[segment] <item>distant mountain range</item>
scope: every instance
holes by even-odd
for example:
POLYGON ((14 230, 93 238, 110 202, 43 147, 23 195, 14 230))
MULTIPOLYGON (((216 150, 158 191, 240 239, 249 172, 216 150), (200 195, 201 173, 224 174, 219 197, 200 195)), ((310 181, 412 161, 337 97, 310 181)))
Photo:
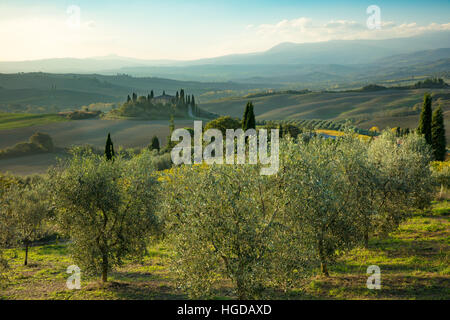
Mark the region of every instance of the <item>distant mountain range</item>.
MULTIPOLYGON (((114 75, 124 74, 136 77, 172 79, 180 81, 221 82, 229 84, 219 87, 214 85, 206 87, 225 90, 243 85, 240 90, 251 88, 307 88, 311 89, 348 88, 381 81, 439 76, 444 78, 450 76, 450 31, 441 31, 428 33, 413 37, 382 40, 343 40, 301 44, 283 43, 263 52, 248 54, 238 54, 192 61, 150 60, 141 60, 113 55, 83 59, 54 59, 14 62, 0 62, 0 73, 36 72, 114 75), (229 85, 230 80, 235 85, 229 85)), ((132 80, 139 86, 147 81, 132 80)), ((136 87, 127 81, 126 87, 136 87)))

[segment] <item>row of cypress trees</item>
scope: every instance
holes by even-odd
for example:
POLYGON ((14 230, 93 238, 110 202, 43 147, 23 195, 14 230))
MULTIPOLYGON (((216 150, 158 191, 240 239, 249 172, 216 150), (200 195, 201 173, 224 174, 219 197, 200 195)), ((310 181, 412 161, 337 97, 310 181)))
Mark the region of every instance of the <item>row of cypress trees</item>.
POLYGON ((435 161, 444 161, 446 157, 446 141, 444 121, 443 113, 442 108, 440 105, 432 112, 432 98, 430 94, 426 93, 424 97, 423 105, 421 113, 419 122, 418 133, 422 134, 427 142, 432 148, 433 153, 435 161))

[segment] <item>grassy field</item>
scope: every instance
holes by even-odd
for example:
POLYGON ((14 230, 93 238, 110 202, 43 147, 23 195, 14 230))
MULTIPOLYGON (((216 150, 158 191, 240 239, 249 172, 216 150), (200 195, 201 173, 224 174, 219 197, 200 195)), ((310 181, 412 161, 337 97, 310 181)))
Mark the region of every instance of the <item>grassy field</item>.
MULTIPOLYGON (((201 108, 211 112, 240 118, 243 114, 244 107, 249 100, 253 101, 257 120, 287 120, 310 119, 335 120, 353 119, 358 127, 368 129, 373 126, 377 126, 381 129, 398 126, 416 129, 425 91, 433 94, 434 107, 441 103, 445 114, 446 124, 450 125, 450 89, 431 89, 397 90, 392 89, 373 92, 369 91, 355 92, 315 92, 304 94, 290 94, 286 93, 250 98, 227 98, 201 104, 201 108)), ((447 134, 447 139, 450 139, 450 130, 447 134)))
MULTIPOLYGON (((314 276, 303 289, 295 289, 287 293, 279 292, 275 293, 275 298, 284 299, 450 299, 450 265, 449 260, 450 238, 450 202, 444 201, 433 205, 432 210, 417 213, 401 226, 399 230, 384 239, 371 239, 369 249, 357 249, 342 257, 331 269, 331 277, 314 276), (381 270, 381 290, 370 290, 366 288, 367 275, 366 270, 369 265, 378 265, 381 270)), ((24 254, 22 249, 8 249, 7 254, 11 261, 12 269, 8 275, 11 284, 0 292, 1 299, 167 299, 186 299, 186 295, 178 289, 175 281, 169 270, 168 261, 171 253, 169 245, 160 244, 149 249, 149 253, 141 263, 129 263, 113 272, 107 285, 103 285, 95 278, 82 274, 81 282, 82 290, 68 290, 65 285, 67 277, 66 268, 74 263, 68 254, 67 245, 62 242, 32 247, 28 267, 22 266, 24 254)), ((216 299, 234 299, 229 282, 225 280, 217 290, 216 299)))
MULTIPOLYGON (((161 145, 165 145, 169 134, 169 120, 140 121, 138 120, 102 120, 93 119, 89 120, 81 120, 58 123, 50 123, 19 128, 0 130, 0 149, 12 146, 20 142, 28 141, 29 137, 38 131, 47 133, 51 136, 56 147, 61 148, 66 148, 76 145, 83 145, 88 144, 100 148, 104 148, 108 133, 111 133, 115 148, 118 149, 121 147, 126 148, 144 147, 149 145, 152 137, 155 135, 159 137, 161 145)), ((56 163, 56 158, 61 157, 60 153, 49 153, 49 154, 0 160, 0 172, 9 172, 20 175, 26 175, 46 172, 48 167, 56 163)), ((193 127, 193 121, 187 120, 176 120, 174 125, 178 128, 183 127, 193 127)))
POLYGON ((69 121, 63 117, 56 114, 26 114, 4 113, 0 113, 0 130, 4 130, 20 128, 35 126, 41 126, 57 122, 62 122, 69 121))

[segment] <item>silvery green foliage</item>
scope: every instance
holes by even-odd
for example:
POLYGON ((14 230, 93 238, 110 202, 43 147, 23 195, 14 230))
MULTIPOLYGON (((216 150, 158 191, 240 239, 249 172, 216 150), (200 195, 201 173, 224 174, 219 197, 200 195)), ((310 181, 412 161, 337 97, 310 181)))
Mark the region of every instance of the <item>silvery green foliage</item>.
POLYGON ((149 169, 152 169, 156 171, 160 171, 164 170, 169 169, 172 167, 172 161, 170 153, 160 154, 157 150, 153 150, 143 149, 141 153, 137 156, 140 157, 143 162, 144 158, 149 169))
POLYGON ((354 211, 352 215, 354 219, 355 224, 359 230, 357 234, 361 235, 365 246, 368 247, 369 236, 374 230, 375 221, 383 202, 382 197, 383 182, 380 178, 380 172, 368 159, 368 152, 369 142, 359 139, 350 133, 348 133, 339 139, 335 150, 342 155, 341 161, 343 165, 344 175, 344 179, 342 182, 342 186, 348 194, 348 205, 349 209, 354 211))
POLYGON ((84 271, 102 275, 102 280, 107 282, 107 273, 113 266, 121 265, 125 258, 139 258, 145 253, 148 241, 151 236, 158 234, 159 220, 155 213, 155 190, 157 182, 153 175, 153 170, 146 165, 145 159, 139 157, 126 161, 119 155, 112 161, 108 161, 102 156, 95 155, 85 150, 74 150, 72 159, 49 172, 55 201, 58 209, 58 222, 61 228, 72 240, 70 247, 74 260, 84 271))
POLYGON ((9 244, 20 244, 24 245, 26 251, 25 260, 25 264, 27 264, 27 258, 28 248, 34 240, 38 240, 46 234, 48 228, 46 222, 52 212, 52 207, 49 198, 48 188, 42 178, 38 177, 33 177, 24 183, 12 184, 3 197, 4 204, 3 209, 5 211, 7 223, 6 225, 8 237, 5 241, 9 244))
POLYGON ((7 206, 14 218, 15 223, 14 227, 15 237, 19 242, 31 242, 39 239, 45 232, 45 223, 44 219, 48 217, 51 212, 51 205, 49 201, 48 193, 43 184, 31 184, 33 185, 19 186, 13 186, 8 192, 6 196, 7 206))
POLYGON ((298 143, 289 138, 284 141, 281 148, 281 168, 280 172, 285 188, 285 197, 289 201, 287 214, 290 218, 293 232, 300 241, 314 246, 316 254, 322 265, 322 272, 328 276, 327 265, 332 262, 337 252, 348 250, 359 244, 362 238, 361 229, 356 222, 358 214, 354 206, 355 202, 351 194, 352 182, 348 177, 346 170, 350 169, 349 161, 354 161, 348 158, 349 152, 345 151, 345 146, 336 141, 313 136, 307 143, 301 140, 298 143))
POLYGON ((401 138, 397 138, 393 132, 385 131, 381 136, 371 143, 368 152, 370 163, 375 166, 379 173, 379 178, 381 182, 380 193, 381 191, 380 209, 376 218, 376 230, 382 233, 387 233, 396 229, 400 223, 408 217, 408 213, 415 209, 422 209, 429 205, 433 195, 434 190, 429 163, 431 159, 431 149, 426 143, 423 137, 416 134, 410 134, 401 138))
POLYGON ((185 166, 175 169, 165 177, 164 189, 165 201, 164 209, 171 242, 174 246, 176 254, 172 265, 182 287, 187 290, 191 297, 209 297, 213 292, 214 284, 225 278, 231 279, 239 299, 245 299, 263 297, 265 287, 276 286, 294 278, 305 276, 305 270, 309 270, 311 253, 296 242, 294 247, 289 246, 295 238, 290 233, 283 220, 285 199, 280 196, 281 186, 276 176, 261 176, 259 166, 250 165, 230 166, 232 165, 201 166, 185 166), (279 267, 284 271, 277 273, 279 267))

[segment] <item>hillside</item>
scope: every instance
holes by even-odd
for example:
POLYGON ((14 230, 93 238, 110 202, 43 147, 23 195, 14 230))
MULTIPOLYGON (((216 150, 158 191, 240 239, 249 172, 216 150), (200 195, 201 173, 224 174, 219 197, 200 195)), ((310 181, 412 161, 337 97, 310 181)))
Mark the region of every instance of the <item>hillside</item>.
MULTIPOLYGON (((208 111, 235 117, 241 117, 245 106, 249 100, 253 101, 257 120, 272 120, 277 119, 281 120, 294 119, 315 119, 338 120, 351 119, 356 125, 367 129, 376 124, 381 128, 398 126, 414 128, 417 124, 424 93, 431 91, 433 96, 434 106, 442 104, 445 114, 445 118, 448 128, 450 124, 450 89, 386 89, 373 91, 314 92, 304 93, 286 93, 272 94, 265 96, 255 96, 223 99, 208 103, 201 104, 202 108, 208 111)), ((450 139, 450 130, 447 130, 447 135, 450 139)))
POLYGON ((43 113, 63 111, 99 102, 108 103, 122 102, 124 97, 131 92, 135 92, 139 95, 146 95, 150 90, 154 90, 157 95, 165 90, 173 95, 181 87, 198 96, 205 93, 230 90, 240 92, 244 92, 258 88, 265 88, 257 84, 246 85, 229 82, 224 83, 214 82, 179 81, 159 78, 149 77, 138 78, 125 75, 106 76, 95 74, 82 75, 78 74, 19 73, 21 74, 0 74, 0 111, 7 112, 24 112, 43 113))

